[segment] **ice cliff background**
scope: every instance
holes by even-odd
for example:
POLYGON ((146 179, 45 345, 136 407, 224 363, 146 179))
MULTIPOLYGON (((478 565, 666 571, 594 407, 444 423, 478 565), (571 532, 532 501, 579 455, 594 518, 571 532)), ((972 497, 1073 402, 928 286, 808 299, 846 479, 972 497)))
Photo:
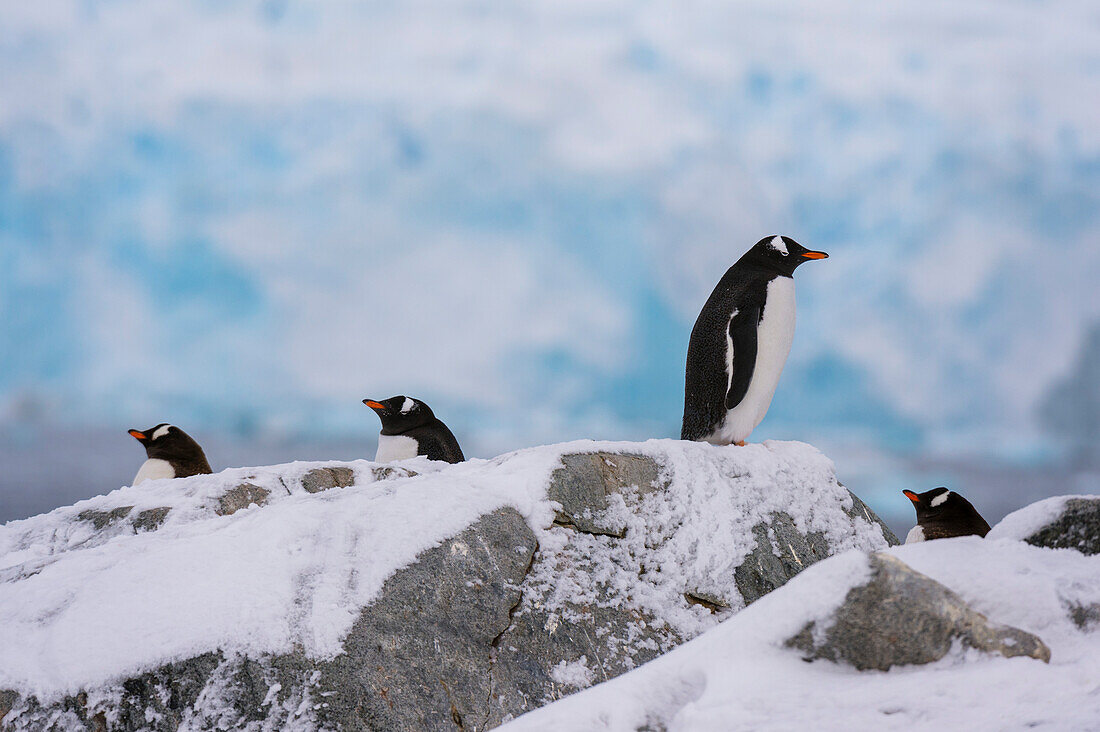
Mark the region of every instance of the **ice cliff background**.
POLYGON ((854 2, 438 2, 49 2, 9 4, 0 15, 0 521, 22 517, 129 483, 144 454, 124 430, 170 420, 200 439, 215 468, 293 459, 372 457, 378 421, 359 401, 409 392, 429 401, 474 456, 574 438, 635 439, 678 435, 686 341, 698 309, 724 270, 760 236, 781 232, 833 256, 799 271, 799 321, 795 344, 770 414, 753 437, 811 440, 837 459, 839 476, 897 527, 911 524, 911 508, 895 491, 947 483, 972 498, 991 520, 1043 494, 1100 491, 1100 103, 1100 9, 1090 2, 906 2, 885 6, 854 2))

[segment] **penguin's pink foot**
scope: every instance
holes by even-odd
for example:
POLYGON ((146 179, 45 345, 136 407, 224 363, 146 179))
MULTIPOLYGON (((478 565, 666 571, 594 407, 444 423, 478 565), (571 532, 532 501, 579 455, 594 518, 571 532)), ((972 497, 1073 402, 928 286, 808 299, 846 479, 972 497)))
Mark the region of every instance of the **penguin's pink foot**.
POLYGON ((734 443, 737 447, 738 446, 742 447, 746 445, 746 442, 744 441, 739 441, 734 443))

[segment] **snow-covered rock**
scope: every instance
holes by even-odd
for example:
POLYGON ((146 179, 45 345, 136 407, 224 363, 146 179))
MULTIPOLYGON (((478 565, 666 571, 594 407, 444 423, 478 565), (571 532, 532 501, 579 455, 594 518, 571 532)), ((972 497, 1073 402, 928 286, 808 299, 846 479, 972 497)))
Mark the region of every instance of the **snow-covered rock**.
POLYGON ((1050 650, 1038 637, 1019 629, 995 624, 965 604, 955 593, 892 556, 876 553, 869 558, 870 578, 850 590, 843 604, 827 616, 810 621, 799 633, 788 640, 785 645, 803 650, 805 660, 822 659, 848 663, 860 670, 876 669, 882 671, 901 665, 918 665, 940 660, 957 644, 965 648, 997 653, 1006 657, 1027 656, 1049 662, 1050 650))
POLYGON ((1011 538, 1025 541, 1036 546, 1072 549, 1088 554, 1100 554, 1100 497, 1083 495, 1079 496, 1058 496, 1034 503, 1008 515, 990 531, 990 538, 1011 538))
MULTIPOLYGON (((833 730, 990 729, 1093 729, 1100 715, 1096 681, 1100 676, 1100 635, 1095 624, 1079 623, 1080 608, 1100 607, 1100 557, 1036 547, 1014 539, 964 537, 894 547, 877 556, 894 558, 954 593, 974 613, 1042 638, 1050 652, 1050 663, 967 649, 961 640, 940 660, 922 665, 897 666, 887 672, 867 671, 823 661, 805 663, 803 652, 786 644, 812 623, 826 642, 828 618, 836 616, 857 590, 874 582, 876 556, 852 551, 822 561, 711 630, 638 669, 518 718, 502 729, 511 732, 663 730, 667 731, 795 729, 833 730)), ((906 628, 894 626, 904 640, 936 628, 920 624, 906 628)), ((893 617, 868 618, 868 634, 895 623, 893 617)))
POLYGON ((145 483, 0 528, 0 690, 0 713, 12 707, 3 724, 14 729, 109 727, 113 729, 256 728, 486 729, 578 689, 619 675, 708 630, 813 563, 844 550, 880 551, 896 540, 864 505, 836 481, 832 463, 809 445, 772 442, 740 448, 665 440, 642 443, 567 443, 452 466, 419 458, 399 465, 298 463, 145 483))

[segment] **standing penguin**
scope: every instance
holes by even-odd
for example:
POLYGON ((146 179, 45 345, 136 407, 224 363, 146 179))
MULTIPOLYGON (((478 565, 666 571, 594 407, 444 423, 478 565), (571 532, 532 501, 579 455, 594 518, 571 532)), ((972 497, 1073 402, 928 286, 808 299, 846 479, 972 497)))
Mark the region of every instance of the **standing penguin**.
POLYGON ((128 433, 144 445, 147 455, 147 459, 134 478, 132 485, 137 485, 145 480, 182 477, 213 472, 201 447, 188 435, 177 427, 166 423, 162 423, 143 432, 135 429, 130 429, 128 433))
POLYGON ((767 412, 792 343, 795 324, 794 270, 805 261, 827 258, 827 253, 808 250, 786 236, 772 236, 760 240, 725 273, 702 309, 691 334, 686 365, 685 403, 681 439, 709 442, 720 445, 734 444, 742 445, 767 412))
POLYGON ((406 459, 422 455, 434 460, 455 463, 463 462, 465 458, 455 437, 448 427, 436 417, 428 405, 419 400, 399 395, 380 402, 364 398, 363 403, 375 411, 382 424, 375 461, 384 462, 406 459))
POLYGON ((919 494, 905 489, 902 493, 913 502, 917 518, 917 526, 910 530, 906 538, 906 544, 935 539, 972 535, 984 537, 990 530, 990 526, 967 499, 945 487, 939 487, 919 494))

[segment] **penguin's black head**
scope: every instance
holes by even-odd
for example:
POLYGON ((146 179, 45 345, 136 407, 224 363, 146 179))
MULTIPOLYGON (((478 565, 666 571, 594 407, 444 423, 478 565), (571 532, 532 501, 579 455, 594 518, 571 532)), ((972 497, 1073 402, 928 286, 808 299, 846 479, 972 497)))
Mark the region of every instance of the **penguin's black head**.
POLYGON ((791 277, 795 269, 801 264, 807 261, 827 258, 828 254, 824 252, 808 250, 789 237, 777 235, 766 237, 757 242, 747 254, 745 258, 776 272, 781 275, 791 277))
POLYGON ((375 411, 382 424, 381 434, 391 435, 399 434, 423 425, 435 419, 434 414, 428 405, 419 400, 402 395, 398 395, 379 402, 364 398, 363 403, 375 411))
POLYGON ((926 520, 937 520, 950 517, 972 507, 966 499, 944 487, 939 487, 919 494, 905 489, 902 493, 913 502, 917 517, 918 524, 926 520))
POLYGON ((204 454, 199 445, 188 435, 176 426, 165 423, 161 423, 144 431, 133 429, 129 430, 129 434, 142 443, 146 450, 148 457, 168 460, 193 459, 204 454))

